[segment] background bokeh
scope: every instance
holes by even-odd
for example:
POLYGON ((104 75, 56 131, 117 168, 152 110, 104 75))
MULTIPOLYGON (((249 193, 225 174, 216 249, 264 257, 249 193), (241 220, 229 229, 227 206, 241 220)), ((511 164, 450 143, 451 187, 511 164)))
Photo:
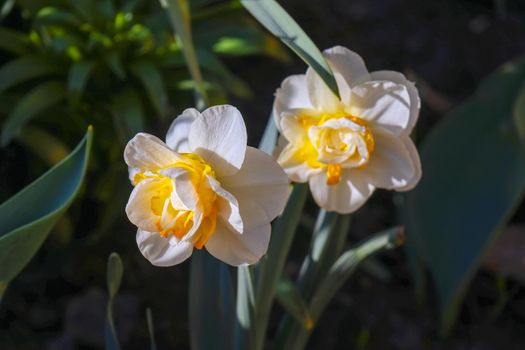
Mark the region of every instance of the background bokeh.
MULTIPOLYGON (((147 349, 146 306, 152 310, 159 349, 189 349, 187 295, 189 263, 169 269, 152 267, 140 254, 135 243, 135 228, 127 221, 123 209, 131 188, 122 158, 123 145, 136 131, 145 130, 162 138, 173 117, 193 102, 192 86, 179 48, 172 38, 170 25, 156 1, 113 1, 115 12, 105 15, 103 8, 91 8, 88 1, 20 1, 4 15, 0 26, 25 33, 30 44, 28 51, 18 54, 8 50, 9 39, 1 39, 0 65, 27 55, 43 66, 50 66, 49 72, 10 86, 0 85, 0 119, 3 123, 28 91, 51 82, 52 96, 64 95, 39 113, 0 151, 0 202, 8 198, 39 175, 79 141, 88 125, 95 125, 94 154, 83 191, 32 261, 9 287, 0 304, 0 349, 103 349, 103 328, 107 298, 105 286, 106 259, 113 250, 120 253, 124 262, 124 281, 113 310, 117 331, 124 349, 147 349), (93 64, 88 81, 71 82, 71 69, 77 62, 93 64), (51 17, 43 8, 52 7, 73 15, 68 19, 51 17)), ((422 1, 412 0, 342 0, 312 1, 290 0, 280 2, 321 49, 341 44, 361 54, 371 71, 383 69, 399 70, 416 82, 421 94, 422 108, 416 136, 420 140, 453 109, 474 92, 481 79, 504 62, 522 55, 525 49, 525 4, 519 1, 463 0, 422 1)), ((341 291, 324 314, 308 347, 312 349, 524 349, 525 341, 524 234, 525 207, 519 207, 511 220, 504 239, 498 241, 474 278, 459 313, 458 322, 448 338, 440 337, 437 300, 431 281, 425 288, 424 298, 417 298, 405 249, 396 249, 368 262, 341 291)), ((274 91, 287 75, 304 73, 306 66, 260 27, 235 1, 192 0, 194 38, 213 103, 232 102, 245 117, 251 145, 257 145, 271 110, 274 91)), ((353 242, 400 221, 393 194, 379 190, 367 205, 353 217, 349 239, 353 242)), ((285 272, 295 275, 308 245, 316 210, 311 200, 285 272)))

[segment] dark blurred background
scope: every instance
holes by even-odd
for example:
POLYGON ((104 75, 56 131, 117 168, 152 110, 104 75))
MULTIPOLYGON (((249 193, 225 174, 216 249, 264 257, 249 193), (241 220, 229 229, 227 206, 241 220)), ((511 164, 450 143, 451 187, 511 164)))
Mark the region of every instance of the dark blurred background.
MULTIPOLYGON (((127 136, 124 132, 123 142, 115 146, 99 145, 83 194, 69 211, 68 218, 61 220, 37 255, 9 287, 0 304, 0 349, 103 349, 103 330, 106 302, 105 272, 107 256, 113 251, 119 252, 124 260, 124 282, 115 304, 116 329, 124 349, 145 349, 149 343, 144 309, 151 307, 159 349, 189 349, 187 295, 189 263, 172 268, 154 268, 140 254, 135 243, 135 228, 126 220, 123 208, 130 190, 120 152, 127 136)), ((342 45, 360 53, 371 71, 386 69, 400 71, 416 82, 422 98, 422 108, 417 133, 418 141, 454 107, 471 95, 482 78, 503 63, 525 52, 525 1, 451 0, 429 1, 405 0, 340 0, 312 1, 290 0, 280 2, 321 49, 342 45)), ((435 294, 430 284, 422 302, 416 297, 404 249, 398 249, 384 254, 365 265, 344 287, 323 315, 309 343, 309 349, 476 349, 525 349, 525 270, 519 270, 511 277, 504 277, 487 262, 476 275, 462 307, 457 325, 447 339, 440 336, 435 294)), ((305 72, 305 64, 283 48, 268 52, 262 49, 240 54, 218 54, 228 73, 243 81, 252 93, 244 94, 233 89, 211 95, 218 103, 228 100, 239 108, 246 120, 250 145, 257 145, 271 110, 274 91, 286 76, 305 72)), ((32 153, 25 142, 19 138, 0 150, 0 201, 6 199, 48 168, 46 162, 32 153)), ((378 191, 367 205, 354 216, 349 237, 352 242, 399 222, 390 192, 378 191)), ((95 125, 95 139, 114 138, 115 124, 104 124, 104 118, 82 121, 78 127, 61 124, 52 116, 34 122, 70 147, 77 143, 89 122, 95 125)), ((162 138, 172 118, 185 107, 192 105, 192 93, 179 85, 169 92, 165 119, 145 117, 140 127, 162 138)), ((311 199, 286 270, 294 276, 309 244, 309 234, 317 211, 311 199)), ((511 221, 513 238, 501 244, 518 248, 515 255, 502 257, 509 264, 523 264, 525 257, 524 227, 525 209, 522 205, 511 221)), ((217 31, 217 36, 204 46, 215 47, 230 10, 252 28, 259 28, 242 9, 229 10, 227 6, 217 17, 225 16, 225 22, 194 18, 194 30, 217 31)), ((24 7, 30 1, 21 1, 7 15, 1 25, 26 32, 30 30, 33 16, 24 7)), ((184 80, 184 66, 176 66, 162 72, 166 82, 184 80)), ((194 6, 205 19, 206 11, 225 2, 197 1, 194 6)), ((160 10, 145 1, 137 7, 137 17, 160 10)), ((205 78, 220 84, 224 77, 203 65, 205 78)), ((142 101, 143 115, 152 115, 155 108, 142 101)), ((97 104, 97 94, 92 94, 85 104, 97 104)), ((65 3, 58 1, 40 1, 38 6, 65 3)), ((7 63, 13 56, 5 52, 0 59, 7 63)), ((85 94, 96 87, 87 85, 85 94)), ((276 319, 269 331, 275 332, 276 319)), ((283 311, 276 305, 275 315, 283 311)), ((10 112, 0 108, 3 115, 10 112)))

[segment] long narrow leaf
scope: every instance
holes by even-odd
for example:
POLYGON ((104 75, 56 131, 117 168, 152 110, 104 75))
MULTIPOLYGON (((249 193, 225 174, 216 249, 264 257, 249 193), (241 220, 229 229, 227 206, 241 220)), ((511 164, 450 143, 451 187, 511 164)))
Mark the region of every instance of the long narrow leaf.
POLYGON ((18 131, 31 119, 51 106, 63 99, 65 95, 65 90, 62 82, 50 81, 41 84, 34 88, 25 95, 11 112, 8 116, 3 128, 1 138, 1 144, 4 146, 9 143, 18 131))
POLYGON ((13 54, 22 55, 30 51, 30 47, 29 42, 27 38, 24 33, 9 29, 4 27, 0 27, 0 50, 4 50, 9 52, 13 54))
POLYGON ((254 307, 255 300, 254 291, 254 285, 253 281, 252 268, 248 266, 243 266, 238 268, 237 281, 236 319, 235 338, 235 349, 246 349, 250 348, 254 341, 252 331, 253 327, 254 307))
POLYGON ((73 201, 83 181, 90 153, 92 140, 92 131, 90 127, 85 137, 68 157, 21 191, 0 206, 0 283, 6 283, 15 277, 33 257, 48 235, 51 229, 73 201))
POLYGON ((144 86, 151 102, 161 117, 165 116, 165 109, 168 99, 163 77, 156 67, 151 62, 139 62, 131 65, 131 70, 144 86))
POLYGON ((288 13, 274 0, 241 0, 242 5, 263 25, 273 34, 287 45, 302 59, 319 74, 329 88, 338 96, 338 91, 336 82, 330 68, 324 59, 322 54, 313 42, 288 13))
POLYGON ((83 92, 88 81, 91 73, 94 67, 94 62, 75 62, 71 67, 68 76, 68 90, 79 97, 83 92))
POLYGON ((183 51, 189 71, 195 83, 195 87, 197 104, 197 108, 202 109, 209 104, 208 98, 198 61, 192 37, 190 11, 189 3, 188 0, 160 0, 161 5, 165 8, 168 14, 176 35, 181 42, 183 51))
POLYGON ((274 223, 267 256, 261 259, 259 282, 256 298, 257 310, 256 308, 255 323, 256 341, 256 349, 261 350, 264 344, 271 308, 278 282, 281 276, 289 250, 291 246, 302 212, 305 201, 308 193, 308 189, 307 185, 301 184, 295 184, 292 192, 283 213, 274 223))
POLYGON ((287 312, 294 317, 297 322, 302 325, 305 329, 309 330, 313 328, 313 321, 304 299, 294 283, 292 283, 289 279, 281 278, 277 287, 276 294, 276 299, 287 312))
MULTIPOLYGON (((337 292, 354 272, 358 267, 360 263, 370 256, 380 251, 397 247, 405 242, 402 228, 396 227, 377 234, 354 248, 350 249, 341 255, 335 262, 325 277, 321 282, 310 303, 309 308, 313 321, 317 322, 321 314, 337 292)), ((281 348, 286 349, 295 350, 304 349, 312 330, 303 329, 298 329, 297 333, 289 335, 287 344, 281 348)))
POLYGON ((210 349, 225 350, 232 349, 234 314, 233 289, 228 266, 213 257, 204 250, 195 250, 192 256, 190 271, 189 304, 190 338, 192 350, 206 350, 210 349))
POLYGON ((18 84, 35 78, 53 74, 58 72, 57 68, 40 57, 36 56, 23 56, 7 63, 0 68, 0 93, 18 84))
POLYGON ((146 308, 146 316, 150 341, 150 350, 157 350, 157 348, 154 330, 153 320, 152 313, 150 308, 146 308))
POLYGON ((114 299, 120 287, 123 275, 123 265, 119 254, 112 252, 108 259, 107 270, 107 284, 109 297, 107 305, 105 333, 105 340, 106 350, 120 350, 120 345, 116 333, 113 316, 113 310, 112 310, 114 299))

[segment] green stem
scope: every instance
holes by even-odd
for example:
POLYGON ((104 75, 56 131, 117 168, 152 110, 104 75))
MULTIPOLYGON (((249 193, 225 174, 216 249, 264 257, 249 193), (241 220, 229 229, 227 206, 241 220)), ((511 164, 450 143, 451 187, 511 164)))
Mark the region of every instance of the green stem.
POLYGON ((308 189, 307 185, 301 184, 295 184, 287 205, 283 213, 276 221, 272 234, 267 256, 261 260, 259 276, 259 283, 256 298, 255 323, 253 330, 255 333, 255 349, 259 350, 263 349, 271 309, 275 294, 277 284, 281 276, 283 268, 297 228, 308 193, 308 189))

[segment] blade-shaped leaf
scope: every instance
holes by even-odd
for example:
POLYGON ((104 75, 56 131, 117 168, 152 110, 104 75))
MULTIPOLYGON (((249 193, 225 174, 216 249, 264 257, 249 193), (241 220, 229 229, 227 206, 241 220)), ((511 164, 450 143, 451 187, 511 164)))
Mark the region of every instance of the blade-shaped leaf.
POLYGON ((322 54, 313 42, 287 12, 274 0, 241 0, 241 4, 263 25, 273 34, 287 45, 302 59, 311 67, 316 71, 330 89, 338 96, 338 91, 335 79, 331 71, 322 54))
POLYGON ((440 301, 443 331, 448 333, 456 316, 460 302, 484 252, 522 200, 525 189, 525 149, 522 145, 513 114, 513 107, 519 92, 525 82, 525 58, 504 65, 484 80, 474 95, 465 102, 434 128, 421 147, 421 161, 425 174, 419 184, 406 198, 407 233, 409 238, 429 267, 435 283, 440 301))
POLYGON ((105 330, 104 328, 106 350, 120 350, 120 346, 115 328, 113 316, 113 310, 112 310, 114 299, 120 287, 123 275, 123 266, 122 261, 118 253, 113 252, 109 255, 107 266, 107 284, 109 297, 107 305, 106 315, 105 330))
MULTIPOLYGON (((404 243, 404 236, 402 227, 395 227, 375 235, 355 247, 348 250, 341 255, 335 262, 319 285, 309 304, 309 308, 310 314, 314 323, 318 321, 321 314, 337 292, 365 259, 383 250, 397 247, 404 243)), ((296 328, 296 332, 288 335, 286 344, 279 344, 277 348, 282 349, 298 350, 304 349, 312 331, 303 327, 301 328, 296 328)))
POLYGON ((71 67, 68 76, 68 90, 74 94, 79 97, 83 92, 88 81, 91 73, 94 67, 94 62, 75 62, 71 67))
POLYGON ((254 340, 253 337, 253 322, 255 297, 254 289, 253 272, 252 268, 248 266, 240 266, 237 271, 237 289, 236 312, 235 342, 234 347, 236 349, 243 349, 250 348, 254 340))
POLYGON ((84 138, 69 156, 14 196, 0 206, 0 282, 5 283, 16 276, 32 258, 46 238, 51 229, 72 202, 82 183, 86 171, 90 153, 92 140, 92 132, 91 127, 84 138))
POLYGON ((234 303, 233 299, 234 293, 228 266, 213 257, 204 250, 194 250, 191 260, 189 296, 189 315, 191 348, 197 350, 205 350, 209 349, 226 350, 232 349, 234 317, 234 303))
POLYGON ((294 317, 296 321, 300 323, 305 329, 310 330, 314 326, 312 318, 304 299, 295 285, 288 279, 282 277, 278 284, 276 292, 276 299, 287 312, 294 317))
POLYGON ((4 124, 1 137, 1 144, 5 146, 6 144, 10 142, 17 132, 31 119, 51 106, 57 103, 65 97, 65 90, 63 84, 57 81, 50 81, 41 84, 31 90, 23 97, 20 100, 14 109, 9 114, 5 123, 4 124))
POLYGON ((165 113, 165 107, 167 103, 167 94, 164 83, 163 77, 156 67, 151 62, 138 62, 131 65, 131 69, 133 73, 142 83, 152 104, 155 108, 161 117, 163 117, 165 113))
POLYGON ((189 3, 188 0, 160 0, 161 5, 165 8, 169 17, 177 38, 180 40, 187 65, 193 80, 194 80, 197 104, 197 109, 202 109, 209 104, 208 98, 198 61, 192 37, 190 11, 189 3))
POLYGON ((13 86, 31 79, 57 73, 58 71, 56 67, 37 56, 23 56, 7 63, 0 68, 0 93, 13 86))
POLYGON ((0 27, 0 50, 4 50, 17 55, 22 55, 30 51, 30 47, 29 42, 27 38, 24 33, 20 32, 4 27, 0 27))
POLYGON ((121 139, 127 142, 131 137, 144 129, 144 121, 145 117, 141 99, 135 91, 134 89, 127 89, 115 96, 112 102, 112 110, 117 130, 121 139))
POLYGON ((74 28, 80 27, 82 23, 72 12, 67 11, 51 6, 47 6, 40 9, 37 13, 35 17, 35 25, 68 25, 74 28))
POLYGON ((271 308, 278 282, 281 276, 289 250, 296 232, 306 199, 308 192, 308 186, 304 184, 295 184, 287 204, 282 214, 274 223, 272 227, 272 234, 267 255, 261 259, 260 265, 259 284, 257 289, 256 302, 257 307, 255 317, 256 349, 262 349, 266 335, 266 331, 271 308))
POLYGON ((150 341, 150 350, 157 350, 156 339, 155 340, 154 327, 152 313, 150 308, 146 308, 146 316, 150 341))

